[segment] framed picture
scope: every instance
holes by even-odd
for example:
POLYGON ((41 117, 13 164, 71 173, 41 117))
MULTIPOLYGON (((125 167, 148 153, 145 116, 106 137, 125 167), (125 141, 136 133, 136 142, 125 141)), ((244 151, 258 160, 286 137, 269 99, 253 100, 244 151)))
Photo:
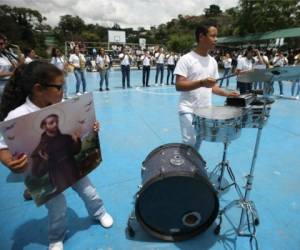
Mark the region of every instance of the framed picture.
POLYGON ((94 108, 93 95, 89 93, 42 109, 38 111, 10 120, 0 123, 0 131, 14 158, 18 158, 25 154, 29 156, 29 166, 25 173, 25 184, 38 207, 70 186, 89 173, 101 163, 102 159, 98 133, 94 131, 93 127, 96 120, 94 108))

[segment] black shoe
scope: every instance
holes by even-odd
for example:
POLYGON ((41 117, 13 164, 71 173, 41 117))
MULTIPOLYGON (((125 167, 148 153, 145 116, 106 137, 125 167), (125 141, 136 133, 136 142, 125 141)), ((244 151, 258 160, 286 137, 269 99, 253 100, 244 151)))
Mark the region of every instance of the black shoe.
POLYGON ((173 85, 175 85, 175 83, 170 83, 173 85))
POLYGON ((146 85, 146 87, 151 87, 148 85, 146 85))
POLYGON ((127 88, 133 88, 131 86, 127 86, 127 88))
POLYGON ((102 89, 101 87, 99 90, 100 92, 104 90, 102 89))
POLYGON ((169 85, 169 83, 166 83, 166 85, 169 85))
POLYGON ((110 90, 107 86, 106 90, 109 91, 110 90))

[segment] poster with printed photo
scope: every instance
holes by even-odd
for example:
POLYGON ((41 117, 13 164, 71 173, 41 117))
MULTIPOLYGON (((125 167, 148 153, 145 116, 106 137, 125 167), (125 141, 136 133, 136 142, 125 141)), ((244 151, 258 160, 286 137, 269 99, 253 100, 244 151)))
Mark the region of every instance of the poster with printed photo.
POLYGON ((24 174, 25 176, 25 184, 38 207, 45 202, 75 183, 81 178, 85 176, 98 166, 102 160, 98 132, 94 132, 94 124, 96 120, 94 107, 93 96, 89 93, 45 108, 35 112, 7 121, 0 123, 0 132, 15 160, 25 154, 28 155, 29 161, 28 167, 24 174))

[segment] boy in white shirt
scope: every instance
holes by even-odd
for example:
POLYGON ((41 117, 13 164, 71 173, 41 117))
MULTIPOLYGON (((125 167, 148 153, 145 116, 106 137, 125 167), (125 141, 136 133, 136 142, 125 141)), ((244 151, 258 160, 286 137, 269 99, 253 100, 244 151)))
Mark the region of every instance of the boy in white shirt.
POLYGON ((183 143, 193 146, 197 150, 199 150, 201 143, 201 138, 197 136, 194 128, 192 124, 194 109, 198 107, 210 106, 212 102, 212 93, 222 96, 236 96, 237 92, 227 92, 217 86, 216 80, 219 76, 217 63, 215 59, 209 55, 209 51, 215 47, 217 39, 217 28, 212 23, 207 25, 202 25, 197 28, 195 34, 197 46, 194 50, 181 57, 176 66, 174 73, 176 76, 176 90, 181 92, 179 104, 179 117, 181 130, 182 140, 183 143))

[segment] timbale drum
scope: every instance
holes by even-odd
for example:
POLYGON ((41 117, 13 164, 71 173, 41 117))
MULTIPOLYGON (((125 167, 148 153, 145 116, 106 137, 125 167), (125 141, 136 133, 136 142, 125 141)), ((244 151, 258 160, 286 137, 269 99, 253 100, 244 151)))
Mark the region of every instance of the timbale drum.
POLYGON ((137 220, 146 231, 153 236, 162 240, 173 241, 184 240, 192 237, 204 231, 213 223, 217 216, 219 208, 219 203, 216 191, 209 181, 206 169, 206 163, 194 148, 184 144, 174 143, 160 146, 152 151, 146 158, 143 163, 142 170, 142 187, 136 196, 135 209, 135 213, 137 220))
POLYGON ((242 108, 235 107, 229 106, 208 106, 195 109, 194 114, 193 124, 195 128, 197 135, 202 139, 206 141, 215 142, 229 142, 239 137, 241 132, 242 126, 243 112, 242 108))

